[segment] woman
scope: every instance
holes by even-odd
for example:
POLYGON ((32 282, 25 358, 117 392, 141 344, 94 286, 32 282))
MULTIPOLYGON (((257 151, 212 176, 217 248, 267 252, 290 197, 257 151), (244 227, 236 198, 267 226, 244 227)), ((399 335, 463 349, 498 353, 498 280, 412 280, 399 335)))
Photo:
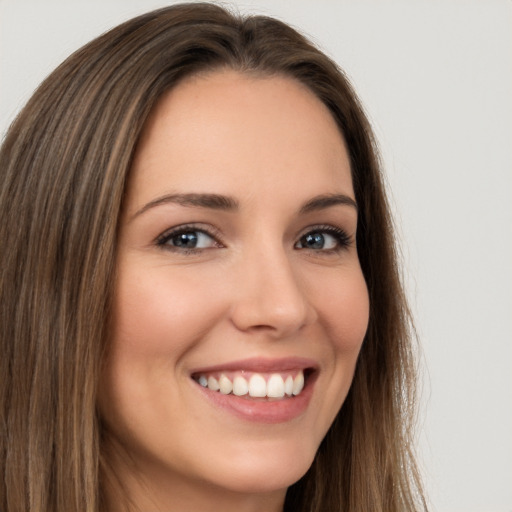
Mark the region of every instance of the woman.
POLYGON ((352 89, 336 65, 287 25, 265 17, 240 18, 208 3, 172 6, 126 22, 77 51, 42 84, 12 126, 1 149, 1 231, 2 455, 0 508, 5 511, 122 510, 409 511, 426 509, 411 447, 411 417, 414 404, 414 374, 407 309, 399 279, 392 230, 370 127, 352 89))

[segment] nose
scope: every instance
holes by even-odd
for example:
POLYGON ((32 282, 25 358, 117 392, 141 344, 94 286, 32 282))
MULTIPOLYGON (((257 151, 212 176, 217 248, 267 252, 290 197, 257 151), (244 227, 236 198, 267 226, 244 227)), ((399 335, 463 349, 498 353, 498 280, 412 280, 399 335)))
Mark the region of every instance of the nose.
POLYGON ((240 330, 246 332, 264 332, 275 339, 282 338, 292 335, 307 325, 313 324, 317 317, 316 311, 310 301, 304 285, 299 278, 284 250, 277 250, 272 253, 268 252, 252 255, 245 258, 236 275, 235 290, 235 299, 231 312, 232 323, 240 330))

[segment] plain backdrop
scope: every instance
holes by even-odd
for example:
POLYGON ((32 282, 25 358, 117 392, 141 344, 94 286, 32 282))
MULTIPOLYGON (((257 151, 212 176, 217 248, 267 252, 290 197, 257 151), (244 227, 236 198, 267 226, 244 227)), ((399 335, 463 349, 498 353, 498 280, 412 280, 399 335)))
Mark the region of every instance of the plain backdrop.
MULTIPOLYGON (((303 30, 345 69, 363 100, 380 142, 402 245, 406 283, 416 319, 423 352, 423 388, 419 429, 419 453, 433 512, 512 512, 512 90, 512 2, 508 0, 322 0, 248 0, 228 3, 240 10, 275 15, 303 30)), ((171 3, 147 0, 0 0, 0 132, 1 136, 38 83, 72 51, 109 28, 139 13, 171 3)))

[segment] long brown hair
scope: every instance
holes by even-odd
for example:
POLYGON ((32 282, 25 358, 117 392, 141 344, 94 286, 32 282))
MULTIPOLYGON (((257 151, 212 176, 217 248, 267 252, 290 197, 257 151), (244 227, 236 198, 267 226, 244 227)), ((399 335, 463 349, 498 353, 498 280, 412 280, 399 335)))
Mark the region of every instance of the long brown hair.
POLYGON ((102 431, 96 408, 97 381, 108 338, 108 326, 115 269, 116 233, 126 181, 137 141, 148 115, 160 97, 186 76, 223 67, 264 76, 285 75, 305 84, 329 108, 347 143, 359 216, 357 238, 358 251, 370 298, 370 321, 349 395, 323 442, 309 472, 287 492, 285 511, 408 512, 426 509, 412 448, 412 424, 415 400, 415 374, 409 313, 401 286, 394 238, 374 141, 368 121, 345 75, 333 62, 288 25, 268 17, 235 15, 212 4, 181 4, 155 11, 124 23, 78 50, 44 81, 12 125, 0 152, 0 351, 0 475, 0 509, 4 512, 99 511, 105 475, 101 467, 102 431))

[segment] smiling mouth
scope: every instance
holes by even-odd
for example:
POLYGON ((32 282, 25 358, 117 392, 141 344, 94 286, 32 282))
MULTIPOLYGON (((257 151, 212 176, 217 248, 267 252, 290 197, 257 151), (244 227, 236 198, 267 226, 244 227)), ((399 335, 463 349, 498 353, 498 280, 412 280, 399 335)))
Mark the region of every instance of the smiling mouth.
POLYGON ((309 368, 292 371, 272 372, 251 372, 243 370, 235 371, 207 372, 197 373, 191 376, 200 386, 223 395, 233 395, 247 399, 284 400, 299 396, 303 390, 308 379, 314 370, 309 368))

